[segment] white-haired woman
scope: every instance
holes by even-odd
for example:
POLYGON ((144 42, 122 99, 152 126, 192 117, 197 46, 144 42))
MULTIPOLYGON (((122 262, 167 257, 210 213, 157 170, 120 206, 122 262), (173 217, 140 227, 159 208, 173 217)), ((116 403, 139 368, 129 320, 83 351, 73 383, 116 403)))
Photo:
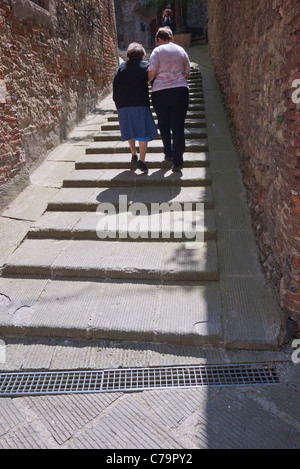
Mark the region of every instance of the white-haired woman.
POLYGON ((132 155, 132 162, 137 162, 137 168, 144 172, 148 171, 145 160, 148 142, 156 138, 158 134, 150 107, 148 83, 148 70, 149 62, 144 60, 146 53, 142 45, 138 43, 132 43, 128 46, 127 53, 128 61, 123 62, 119 67, 115 75, 113 82, 113 99, 117 107, 122 141, 128 141, 132 155), (136 141, 139 141, 139 160, 137 156, 136 141))

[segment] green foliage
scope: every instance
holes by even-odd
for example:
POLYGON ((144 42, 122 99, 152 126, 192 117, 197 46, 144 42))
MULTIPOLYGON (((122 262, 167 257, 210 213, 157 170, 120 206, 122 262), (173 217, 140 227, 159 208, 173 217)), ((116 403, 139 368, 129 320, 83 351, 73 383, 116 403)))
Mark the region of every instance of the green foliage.
POLYGON ((276 117, 277 124, 277 128, 280 128, 281 125, 284 120, 284 117, 282 112, 281 112, 277 114, 276 117))

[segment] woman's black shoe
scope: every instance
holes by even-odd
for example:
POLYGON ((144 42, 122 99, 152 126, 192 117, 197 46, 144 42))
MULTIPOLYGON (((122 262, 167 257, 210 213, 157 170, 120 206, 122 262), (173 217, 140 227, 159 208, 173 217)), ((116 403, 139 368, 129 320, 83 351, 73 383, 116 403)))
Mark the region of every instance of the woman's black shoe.
POLYGON ((172 169, 173 173, 175 171, 181 171, 183 169, 183 165, 173 165, 171 169, 172 169))
POLYGON ((144 162, 143 162, 140 160, 138 160, 137 164, 137 168, 139 169, 143 172, 148 172, 148 169, 144 162))

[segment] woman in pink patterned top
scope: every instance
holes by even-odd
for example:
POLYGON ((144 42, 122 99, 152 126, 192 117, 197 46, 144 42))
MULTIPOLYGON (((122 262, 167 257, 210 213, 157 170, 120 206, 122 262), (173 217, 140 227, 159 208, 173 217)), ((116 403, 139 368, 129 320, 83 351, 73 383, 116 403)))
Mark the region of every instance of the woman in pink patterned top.
POLYGON ((160 28, 156 34, 156 40, 157 46, 153 51, 150 57, 150 62, 148 74, 148 78, 152 85, 152 103, 158 119, 158 124, 164 147, 165 160, 169 160, 173 162, 172 171, 180 171, 183 167, 183 155, 185 148, 185 143, 184 124, 189 102, 189 95, 188 80, 190 72, 190 63, 189 58, 185 50, 181 47, 173 43, 173 33, 169 27, 160 28))

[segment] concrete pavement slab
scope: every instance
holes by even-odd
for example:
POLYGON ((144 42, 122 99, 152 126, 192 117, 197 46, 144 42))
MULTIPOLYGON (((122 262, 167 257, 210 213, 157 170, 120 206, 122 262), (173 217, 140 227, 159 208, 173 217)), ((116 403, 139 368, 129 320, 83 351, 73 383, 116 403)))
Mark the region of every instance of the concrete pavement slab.
POLYGON ((12 219, 4 217, 0 217, 0 231, 1 235, 0 240, 0 265, 4 264, 7 258, 16 248, 22 241, 26 235, 32 223, 33 222, 25 220, 20 220, 12 219))
POLYGON ((28 238, 45 238, 50 237, 80 239, 114 239, 119 238, 124 239, 129 238, 133 240, 141 240, 145 239, 152 240, 164 239, 172 240, 174 239, 187 241, 196 239, 196 234, 198 240, 216 239, 216 230, 213 210, 206 210, 202 222, 203 216, 202 211, 197 214, 186 209, 181 211, 170 211, 170 216, 148 212, 144 216, 140 215, 138 220, 135 220, 136 214, 132 212, 123 212, 104 216, 99 213, 87 212, 46 212, 36 223, 32 224, 28 232, 28 238))
POLYGON ((79 147, 81 146, 75 146, 71 144, 65 143, 63 143, 50 152, 50 153, 47 158, 47 162, 53 161, 72 162, 76 162, 79 158, 83 156, 85 152, 85 146, 79 147))
POLYGON ((280 345, 282 312, 276 300, 274 293, 261 274, 256 276, 233 276, 225 275, 221 287, 224 311, 223 319, 224 323, 224 333, 225 341, 228 347, 245 348, 249 347, 251 342, 251 348, 262 349, 271 349, 276 350, 280 345))
POLYGON ((38 240, 38 246, 35 240, 30 240, 28 239, 23 242, 16 251, 12 254, 3 267, 3 271, 10 274, 18 274, 23 275, 27 274, 40 275, 49 275, 51 272, 51 266, 62 250, 66 248, 68 241, 64 240, 51 240, 50 244, 48 240, 38 240))
POLYGON ((24 317, 28 318, 33 311, 33 307, 49 281, 46 279, 38 279, 8 278, 0 277, 0 320, 1 322, 0 329, 3 334, 6 327, 12 325, 17 316, 20 320, 22 313, 24 317))
POLYGON ((52 438, 60 445, 66 444, 78 431, 87 426, 92 422, 109 406, 118 400, 123 395, 120 393, 111 394, 107 393, 106 394, 87 396, 73 395, 75 396, 53 396, 50 400, 43 396, 36 398, 29 398, 25 400, 31 412, 39 416, 40 419, 45 422, 47 429, 50 434, 49 441, 52 438), (81 411, 83 405, 85 412, 81 411))
POLYGON ((81 219, 87 213, 83 212, 46 212, 37 222, 33 223, 28 231, 28 237, 41 237, 47 233, 48 237, 72 237, 72 231, 75 226, 81 219))
POLYGON ((232 170, 236 170, 239 166, 239 161, 238 156, 236 151, 232 152, 210 152, 209 155, 210 161, 210 165, 211 169, 215 172, 219 171, 220 172, 228 170, 228 171, 232 170))
POLYGON ((70 188, 62 188, 56 195, 49 200, 47 207, 48 210, 65 210, 80 210, 82 211, 87 210, 90 204, 93 206, 93 210, 96 210, 97 202, 97 198, 99 193, 99 189, 91 188, 82 188, 78 189, 70 188))
POLYGON ((300 432, 295 429, 291 434, 291 428, 286 422, 275 415, 271 415, 268 411, 247 396, 247 394, 237 391, 233 392, 226 390, 222 393, 213 397, 206 407, 206 412, 200 416, 198 430, 195 436, 197 442, 200 448, 205 449, 275 449, 295 449, 299 447, 300 439, 300 432), (269 423, 268 427, 265 424, 267 419, 269 423))
POLYGON ((64 178, 71 172, 74 167, 74 162, 58 161, 46 161, 30 176, 30 180, 32 184, 37 186, 54 187, 58 188, 62 186, 64 178))
POLYGON ((43 214, 47 207, 48 201, 54 197, 58 192, 59 188, 47 187, 42 187, 30 185, 3 211, 2 216, 7 217, 14 219, 34 221, 36 220, 43 214))
POLYGON ((251 229, 251 221, 249 213, 245 209, 245 202, 243 197, 239 196, 226 196, 216 199, 214 204, 215 208, 215 215, 217 220, 219 231, 229 230, 247 230, 251 229))
MULTIPOLYGON (((238 363, 280 363, 284 369, 289 370, 292 364, 291 357, 291 349, 271 351, 266 350, 262 351, 245 349, 227 349, 219 347, 207 347, 191 345, 173 344, 162 344, 158 342, 153 342, 94 339, 90 338, 87 340, 58 337, 54 338, 44 337, 23 337, 11 336, 5 338, 6 354, 6 362, 0 364, 0 371, 13 371, 46 369, 51 370, 102 369, 109 369, 137 367, 141 368, 157 366, 196 365, 208 365, 238 363)), ((294 366, 295 376, 293 380, 296 386, 297 367, 294 366)), ((58 284, 57 290, 63 296, 61 289, 58 284)), ((24 284, 28 282, 23 279, 24 284)))
POLYGON ((80 439, 75 438, 69 446, 71 449, 88 448, 92 449, 100 446, 104 449, 118 448, 127 449, 149 448, 154 449, 167 449, 184 448, 184 444, 177 437, 167 430, 166 426, 164 425, 134 399, 130 396, 125 396, 125 399, 118 401, 116 405, 111 407, 109 414, 103 416, 93 430, 87 429, 80 439), (135 424, 135 430, 130 430, 130 423, 134 420, 135 424), (155 427, 155 432, 152 431, 155 427))

